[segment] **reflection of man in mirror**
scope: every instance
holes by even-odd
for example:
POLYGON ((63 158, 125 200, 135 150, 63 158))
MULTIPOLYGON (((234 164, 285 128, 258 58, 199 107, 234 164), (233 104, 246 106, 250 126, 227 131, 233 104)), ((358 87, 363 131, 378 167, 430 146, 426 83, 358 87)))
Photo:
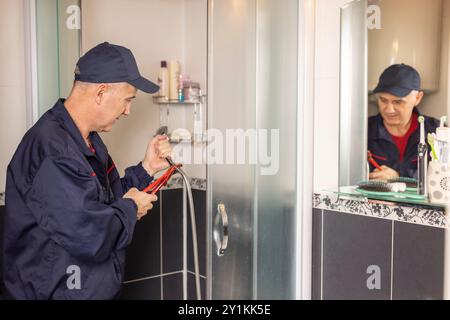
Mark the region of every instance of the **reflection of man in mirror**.
MULTIPOLYGON (((419 73, 413 67, 403 64, 389 66, 381 75, 378 86, 374 90, 378 101, 379 115, 369 118, 368 149, 372 154, 375 161, 379 164, 381 168, 376 168, 370 163, 370 179, 385 180, 401 177, 417 178, 417 167, 418 145, 420 137, 420 130, 418 121, 419 113, 417 107, 423 99, 424 94, 421 90, 421 81, 419 73)), ((434 132, 439 125, 438 120, 425 116, 425 128, 426 134, 434 132)))

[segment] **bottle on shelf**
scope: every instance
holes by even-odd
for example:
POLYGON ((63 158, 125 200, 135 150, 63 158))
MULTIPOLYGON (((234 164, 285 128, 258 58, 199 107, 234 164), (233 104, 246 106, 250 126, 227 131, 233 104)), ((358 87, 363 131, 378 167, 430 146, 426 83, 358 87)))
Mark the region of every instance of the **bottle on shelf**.
POLYGON ((178 88, 180 72, 180 66, 179 62, 175 61, 170 61, 169 66, 169 101, 178 101, 178 88))
POLYGON ((158 93, 158 97, 163 101, 168 101, 169 99, 169 71, 167 67, 167 61, 161 61, 161 67, 159 73, 158 80, 158 84, 160 87, 160 89, 158 93))
POLYGON ((183 103, 184 101, 184 93, 183 91, 184 77, 181 73, 179 76, 178 87, 178 102, 183 103))

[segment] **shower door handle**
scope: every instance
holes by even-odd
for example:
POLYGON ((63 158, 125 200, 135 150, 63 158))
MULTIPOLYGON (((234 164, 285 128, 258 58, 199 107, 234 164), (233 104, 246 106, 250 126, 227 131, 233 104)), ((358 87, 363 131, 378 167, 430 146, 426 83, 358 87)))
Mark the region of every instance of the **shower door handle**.
POLYGON ((228 246, 228 240, 229 236, 228 227, 228 218, 225 205, 221 203, 218 206, 217 213, 215 218, 214 229, 214 240, 216 244, 217 248, 217 256, 224 256, 228 246), (222 222, 222 227, 219 231, 220 226, 220 222, 222 222))

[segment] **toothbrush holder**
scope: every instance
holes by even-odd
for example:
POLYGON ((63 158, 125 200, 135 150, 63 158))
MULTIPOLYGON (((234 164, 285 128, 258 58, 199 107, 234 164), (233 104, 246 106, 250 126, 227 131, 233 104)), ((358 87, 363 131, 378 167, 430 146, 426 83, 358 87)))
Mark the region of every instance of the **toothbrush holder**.
POLYGON ((442 163, 435 161, 429 162, 428 171, 428 187, 429 199, 431 203, 446 204, 450 202, 450 164, 442 163))

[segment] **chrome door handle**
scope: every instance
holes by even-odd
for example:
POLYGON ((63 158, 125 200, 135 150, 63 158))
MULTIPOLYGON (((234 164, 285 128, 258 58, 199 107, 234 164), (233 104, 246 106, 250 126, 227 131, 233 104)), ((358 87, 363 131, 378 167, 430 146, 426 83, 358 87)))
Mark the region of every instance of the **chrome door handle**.
POLYGON ((214 240, 216 244, 217 248, 217 256, 224 256, 228 246, 228 240, 229 236, 228 227, 228 218, 225 205, 221 203, 218 206, 217 213, 215 219, 213 236, 214 234, 214 240), (220 230, 218 230, 220 224, 220 220, 222 223, 222 229, 220 235, 220 230))

